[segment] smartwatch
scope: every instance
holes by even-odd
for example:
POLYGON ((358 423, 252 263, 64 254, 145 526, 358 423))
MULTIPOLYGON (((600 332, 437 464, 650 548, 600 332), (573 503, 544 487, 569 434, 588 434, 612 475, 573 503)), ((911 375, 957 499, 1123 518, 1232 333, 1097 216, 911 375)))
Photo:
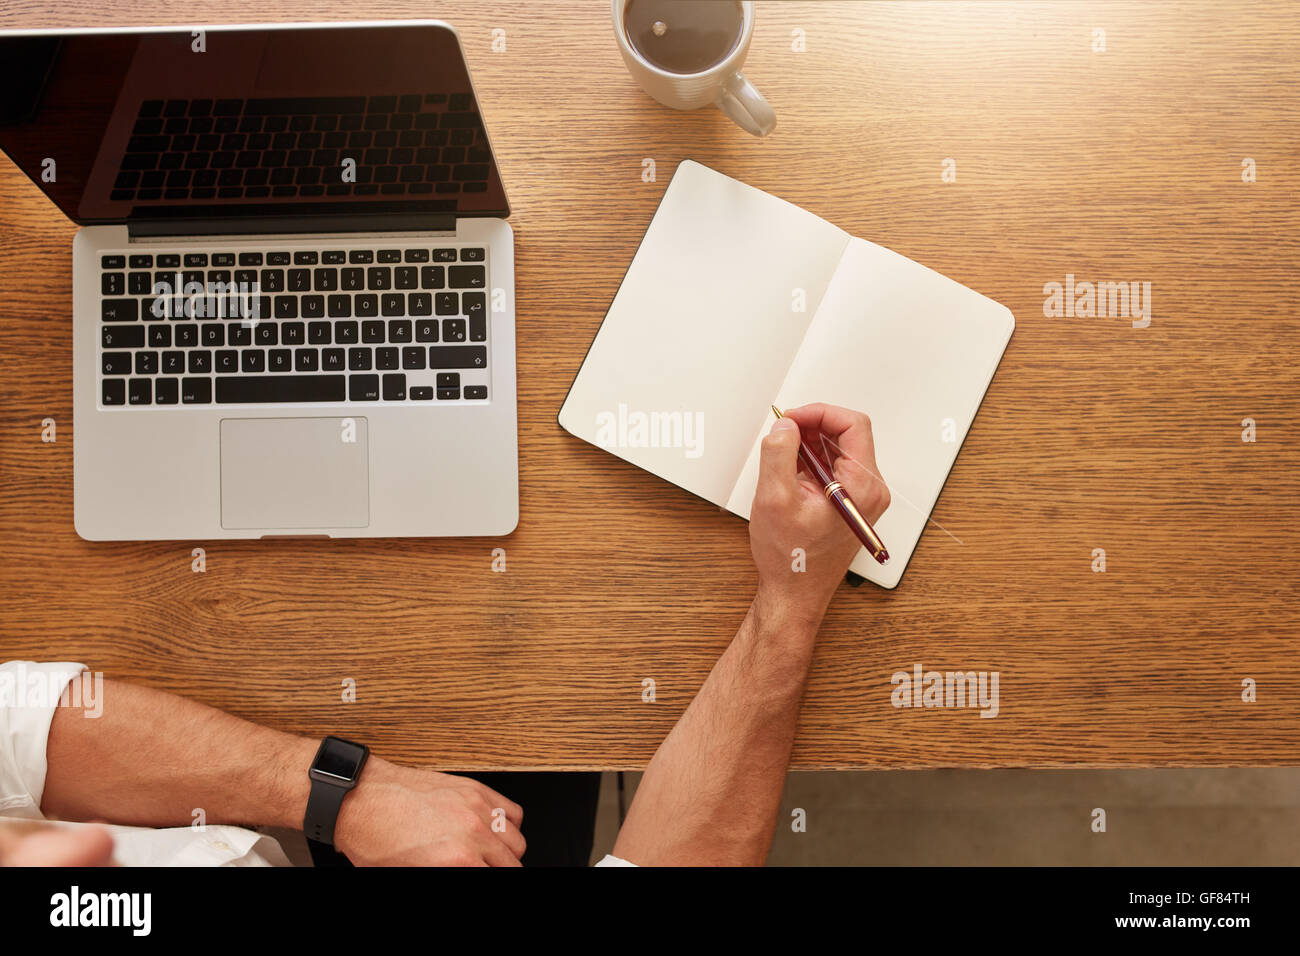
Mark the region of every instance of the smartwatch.
POLYGON ((303 822, 303 829, 315 866, 351 865, 346 857, 333 848, 335 826, 344 798, 356 786, 369 754, 368 746, 327 735, 323 740, 308 771, 311 787, 303 822))

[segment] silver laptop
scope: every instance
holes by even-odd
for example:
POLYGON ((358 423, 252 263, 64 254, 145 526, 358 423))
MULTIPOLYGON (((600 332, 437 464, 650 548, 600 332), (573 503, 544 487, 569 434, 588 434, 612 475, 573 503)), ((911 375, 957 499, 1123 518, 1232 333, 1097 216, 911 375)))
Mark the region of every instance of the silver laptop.
POLYGON ((508 204, 457 35, 440 21, 0 33, 0 147, 79 227, 73 247, 75 526, 89 540, 472 535, 507 535, 518 523, 518 487, 513 250, 508 204))

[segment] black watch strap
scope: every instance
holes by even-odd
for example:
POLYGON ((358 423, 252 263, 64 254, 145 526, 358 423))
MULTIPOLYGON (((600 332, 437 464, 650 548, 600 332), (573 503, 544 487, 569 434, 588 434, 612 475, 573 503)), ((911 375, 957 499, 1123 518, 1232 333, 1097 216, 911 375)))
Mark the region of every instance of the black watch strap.
POLYGON ((304 823, 304 833, 315 866, 351 866, 346 856, 333 847, 334 829, 343 800, 350 791, 342 787, 322 781, 312 780, 304 823))

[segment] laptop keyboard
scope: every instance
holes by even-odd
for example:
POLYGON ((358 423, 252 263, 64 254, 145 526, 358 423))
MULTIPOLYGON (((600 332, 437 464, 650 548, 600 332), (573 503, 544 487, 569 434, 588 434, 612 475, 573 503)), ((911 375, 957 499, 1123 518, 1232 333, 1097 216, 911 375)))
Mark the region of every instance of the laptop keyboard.
POLYGON ((390 96, 239 99, 152 100, 142 103, 110 194, 111 200, 132 202, 348 196, 397 196, 485 192, 491 156, 480 118, 468 93, 390 96), (340 172, 344 157, 355 160, 355 183, 343 183, 340 172))
POLYGON ((480 401, 489 398, 487 258, 484 246, 416 247, 406 244, 359 249, 295 248, 106 253, 101 256, 100 399, 103 407, 176 406, 285 403, 384 403, 420 401, 480 401))

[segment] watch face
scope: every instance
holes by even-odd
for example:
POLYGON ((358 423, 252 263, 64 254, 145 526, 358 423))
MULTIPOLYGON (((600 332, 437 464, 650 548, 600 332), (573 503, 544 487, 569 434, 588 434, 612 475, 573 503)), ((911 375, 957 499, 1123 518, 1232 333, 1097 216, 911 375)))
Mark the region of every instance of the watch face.
POLYGON ((326 738, 322 744, 313 767, 316 772, 347 781, 355 780, 360 770, 366 752, 364 747, 338 738, 326 738))

